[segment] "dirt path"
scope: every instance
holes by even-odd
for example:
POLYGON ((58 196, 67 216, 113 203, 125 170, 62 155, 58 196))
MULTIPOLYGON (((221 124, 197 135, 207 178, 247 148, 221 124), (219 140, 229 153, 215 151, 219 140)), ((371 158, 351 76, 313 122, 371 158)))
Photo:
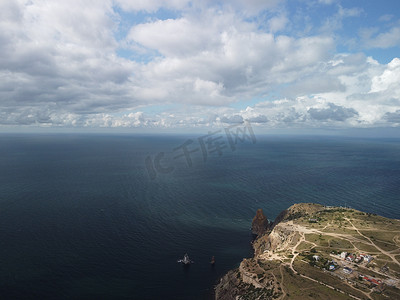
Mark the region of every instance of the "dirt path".
MULTIPOLYGON (((341 293, 349 296, 355 299, 362 300, 364 300, 360 298, 351 294, 348 294, 336 287, 334 287, 323 282, 317 280, 308 276, 297 273, 302 277, 318 283, 325 286, 329 288, 337 291, 341 293)), ((370 297, 370 293, 367 293, 358 289, 355 289, 359 292, 363 293, 368 299, 373 299, 370 297)), ((293 263, 293 259, 290 264, 291 269, 295 272, 296 275, 297 271, 294 270, 293 263)), ((354 289, 351 285, 347 284, 350 288, 354 289)))
POLYGON ((281 281, 281 287, 283 295, 282 294, 281 299, 284 299, 287 295, 287 293, 284 288, 284 277, 282 269, 283 265, 281 263, 280 267, 281 281))
MULTIPOLYGON (((297 249, 302 242, 306 242, 317 247, 316 243, 306 240, 306 234, 319 234, 348 241, 354 248, 360 250, 355 246, 354 242, 358 242, 375 247, 380 255, 381 253, 390 257, 393 262, 400 266, 400 262, 394 257, 400 253, 391 253, 399 250, 386 251, 382 249, 372 241, 369 237, 362 234, 356 226, 347 218, 344 219, 352 226, 350 228, 354 230, 359 236, 352 234, 346 234, 330 232, 323 232, 330 225, 328 224, 320 229, 312 228, 308 228, 299 224, 295 224, 291 221, 278 225, 287 230, 297 232, 300 236, 296 244, 291 249, 292 259, 287 263, 282 263, 280 267, 281 276, 283 281, 283 272, 282 267, 287 265, 294 273, 299 275, 304 278, 318 283, 331 289, 336 290, 347 296, 347 293, 339 289, 318 280, 305 275, 300 274, 294 269, 294 263, 299 254, 297 249)), ((275 253, 267 253, 264 258, 277 259, 283 261, 281 256, 275 253)), ((360 293, 364 294, 369 299, 371 299, 371 290, 369 293, 352 287, 350 284, 346 283, 346 285, 360 293)), ((400 236, 395 236, 393 239, 394 243, 400 242, 400 236)), ((281 300, 287 296, 287 292, 282 288, 283 296, 282 294, 281 300)), ((349 294, 349 297, 356 299, 363 300, 356 296, 349 294)))
MULTIPOLYGON (((351 294, 348 294, 341 290, 325 283, 312 278, 305 275, 299 274, 302 277, 310 280, 325 286, 333 290, 335 290, 343 294, 347 295, 352 298, 360 300, 364 300, 363 299, 358 297, 351 294)), ((371 299, 369 295, 369 294, 363 292, 369 299, 371 299)), ((356 290, 358 291, 360 290, 356 290)), ((363 291, 360 291, 361 292, 363 291)))
MULTIPOLYGON (((343 294, 348 294, 343 291, 339 289, 317 280, 307 276, 299 273, 295 270, 293 265, 296 258, 299 254, 298 250, 297 252, 297 247, 304 241, 306 241, 305 237, 305 233, 318 233, 325 234, 326 236, 326 233, 320 231, 315 229, 309 229, 299 225, 297 225, 295 229, 299 229, 298 232, 301 236, 296 245, 292 247, 292 254, 293 256, 291 260, 289 265, 294 274, 298 273, 301 277, 305 278, 318 283, 327 287, 331 289, 336 290, 343 294)), ((363 293, 369 300, 370 298, 370 294, 357 289, 357 291, 363 293)), ((355 299, 362 300, 362 299, 356 296, 349 294, 347 295, 355 299)), ((331 234, 337 237, 340 234, 331 234)), ((354 288, 352 286, 348 285, 350 288, 354 288)), ((293 224, 289 224, 290 226, 294 226, 293 224)), ((314 244, 316 247, 316 243, 311 243, 314 244)))
POLYGON ((293 256, 290 263, 290 267, 294 273, 297 273, 293 267, 293 264, 295 259, 299 254, 300 253, 296 250, 299 245, 304 241, 305 241, 305 234, 300 232, 299 231, 300 236, 301 236, 297 243, 293 248, 292 246, 292 254, 293 256), (298 253, 295 253, 296 252, 298 253))
POLYGON ((382 249, 374 243, 371 239, 360 232, 356 226, 352 223, 350 219, 346 218, 345 218, 352 226, 354 230, 356 230, 359 235, 367 239, 370 243, 372 245, 382 253, 386 255, 391 258, 393 262, 399 266, 400 266, 400 264, 392 253, 389 252, 382 249))
MULTIPOLYGON (((400 266, 400 263, 396 260, 395 255, 397 255, 400 253, 391 254, 396 251, 399 249, 397 249, 390 251, 386 251, 382 249, 378 246, 368 237, 361 233, 355 225, 347 218, 345 218, 356 232, 362 237, 368 241, 358 239, 352 235, 347 234, 331 233, 321 231, 317 229, 310 229, 300 225, 296 224, 294 225, 290 224, 290 226, 304 236, 304 234, 320 234, 336 238, 345 239, 353 245, 355 249, 359 249, 352 243, 355 241, 359 242, 375 247, 377 250, 391 258, 393 262, 400 266)), ((294 246, 297 247, 298 245, 294 246)), ((375 252, 378 253, 380 252, 375 252)))

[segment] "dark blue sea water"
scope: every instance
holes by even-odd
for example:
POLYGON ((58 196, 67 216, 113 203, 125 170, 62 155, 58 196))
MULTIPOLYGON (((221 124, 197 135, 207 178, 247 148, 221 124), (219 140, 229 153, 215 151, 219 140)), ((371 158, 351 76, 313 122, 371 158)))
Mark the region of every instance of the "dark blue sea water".
POLYGON ((237 266, 243 257, 252 256, 249 228, 256 209, 263 208, 268 217, 273 220, 280 211, 297 202, 314 202, 330 205, 344 205, 394 218, 400 218, 400 140, 378 139, 355 139, 335 137, 258 137, 255 144, 250 141, 239 142, 235 151, 228 147, 208 154, 205 162, 201 151, 190 153, 193 166, 189 167, 185 156, 173 158, 173 150, 191 138, 194 142, 189 145, 193 151, 197 137, 183 136, 168 137, 116 135, 18 135, 2 134, 0 138, 0 299, 207 299, 212 296, 212 287, 225 272, 237 266), (150 180, 144 160, 149 155, 153 159, 159 152, 166 152, 160 164, 164 173, 158 172, 156 179, 150 180), (196 263, 185 269, 176 262, 186 251, 196 263), (217 262, 213 269, 208 262, 215 255, 217 262))

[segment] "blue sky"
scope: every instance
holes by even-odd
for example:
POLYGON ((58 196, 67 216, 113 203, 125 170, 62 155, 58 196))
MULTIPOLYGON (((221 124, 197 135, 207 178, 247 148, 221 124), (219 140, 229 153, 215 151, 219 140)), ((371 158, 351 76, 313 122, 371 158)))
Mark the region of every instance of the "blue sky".
POLYGON ((4 0, 0 5, 0 130, 23 129, 38 131, 46 129, 101 130, 125 129, 136 132, 197 131, 248 121, 260 132, 268 133, 274 130, 293 131, 398 128, 400 124, 400 1, 280 0, 234 0, 230 1, 150 0, 48 1, 42 0, 24 1, 4 0))

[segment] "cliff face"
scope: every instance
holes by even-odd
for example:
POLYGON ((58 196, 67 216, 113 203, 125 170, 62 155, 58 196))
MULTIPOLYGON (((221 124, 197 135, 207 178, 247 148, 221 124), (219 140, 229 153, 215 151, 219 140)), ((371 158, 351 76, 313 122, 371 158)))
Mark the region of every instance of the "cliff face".
MULTIPOLYGON (((322 299, 333 300, 341 298, 347 294, 353 298, 364 299, 378 288, 371 286, 369 280, 359 280, 361 274, 368 272, 370 277, 382 281, 383 290, 380 286, 378 291, 388 299, 400 299, 400 284, 399 273, 392 268, 388 268, 385 272, 388 279, 382 279, 382 267, 384 263, 400 267, 400 262, 394 257, 389 256, 394 251, 400 251, 400 220, 389 219, 348 208, 325 206, 309 203, 301 203, 293 205, 279 214, 273 223, 269 223, 262 210, 258 210, 252 222, 252 231, 258 238, 253 241, 254 257, 242 260, 239 267, 225 275, 215 289, 216 300, 234 300, 255 299, 259 300, 278 299, 322 299), (360 249, 352 244, 372 246, 377 250, 372 255, 380 258, 366 264, 358 262, 351 264, 354 274, 347 276, 340 272, 342 278, 327 272, 327 268, 331 266, 333 253, 340 252, 345 244, 348 253, 360 253, 360 249), (381 248, 383 242, 391 245, 390 251, 381 248), (364 229, 368 230, 369 238, 362 233, 364 229), (382 235, 382 232, 391 232, 387 235, 382 235), (372 292, 366 294, 366 288, 372 292), (381 244, 374 244, 379 239, 381 244), (316 254, 319 258, 313 259, 316 254)), ((335 259, 335 264, 339 268, 350 265, 341 261, 335 259)))
POLYGON ((275 280, 275 276, 271 273, 266 272, 266 269, 275 267, 258 261, 258 256, 266 250, 271 250, 279 248, 280 243, 282 239, 280 235, 286 234, 278 230, 277 225, 283 220, 291 213, 287 210, 283 211, 277 218, 274 223, 270 223, 264 214, 262 209, 258 209, 253 219, 251 228, 252 232, 258 238, 253 242, 253 247, 255 251, 255 257, 243 260, 240 264, 239 268, 228 272, 220 281, 215 290, 215 299, 222 300, 242 299, 241 296, 246 295, 251 291, 253 299, 268 299, 277 298, 282 295, 282 290, 280 284, 275 280))
POLYGON ((215 287, 215 299, 222 300, 226 300, 257 299, 262 300, 267 299, 277 299, 283 295, 281 284, 275 280, 275 275, 271 273, 266 273, 264 269, 273 269, 277 266, 272 264, 261 264, 257 259, 252 258, 250 259, 244 259, 241 263, 238 269, 230 271, 221 279, 219 284, 215 287))
POLYGON ((258 239, 254 242, 253 246, 255 253, 255 257, 262 254, 266 251, 270 251, 272 252, 284 250, 294 245, 299 241, 300 237, 298 233, 292 230, 288 230, 285 226, 282 226, 278 223, 270 233, 264 235, 258 239))
POLYGON ((258 239, 254 242, 253 247, 255 252, 255 256, 262 254, 265 250, 274 251, 278 251, 282 249, 287 249, 291 245, 296 243, 299 239, 299 235, 290 230, 283 226, 279 226, 281 222, 296 219, 306 215, 312 215, 317 212, 323 209, 323 205, 304 203, 299 204, 295 204, 287 209, 282 211, 271 224, 269 224, 268 230, 263 233, 264 234, 258 236, 258 239))
POLYGON ((215 290, 217 300, 221 300, 242 299, 242 295, 248 295, 252 293, 252 299, 275 299, 284 296, 281 284, 276 280, 275 269, 279 272, 280 264, 272 261, 267 262, 262 259, 266 252, 271 253, 278 251, 285 250, 294 245, 298 242, 300 237, 298 233, 283 225, 287 220, 293 220, 302 216, 312 214, 324 208, 323 206, 312 204, 303 203, 301 204, 296 204, 281 212, 274 221, 270 223, 261 208, 257 210, 256 215, 253 219, 251 229, 253 234, 258 236, 253 244, 254 252, 254 258, 244 259, 241 263, 238 269, 232 270, 221 279, 215 290))
POLYGON ((260 237, 264 234, 269 230, 269 222, 267 218, 264 214, 262 209, 258 209, 256 213, 256 215, 253 219, 252 224, 251 230, 252 228, 252 234, 257 235, 255 236, 260 237))
POLYGON ((240 274, 238 270, 231 270, 223 277, 221 279, 218 285, 216 286, 215 291, 215 299, 222 300, 229 300, 236 299, 237 295, 241 294, 240 289, 240 274))

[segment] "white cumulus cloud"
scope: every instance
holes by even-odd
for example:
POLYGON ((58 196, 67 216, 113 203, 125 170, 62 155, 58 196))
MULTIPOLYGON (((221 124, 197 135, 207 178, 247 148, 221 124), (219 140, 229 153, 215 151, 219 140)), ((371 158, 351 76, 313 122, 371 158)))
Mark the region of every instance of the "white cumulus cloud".
MULTIPOLYGON (((287 1, 271 0, 234 1, 160 0, 138 1, 116 0, 27 1, 2 0, 0 6, 0 126, 148 128, 199 128, 250 121, 260 128, 290 127, 343 127, 396 126, 400 109, 400 59, 392 56, 390 64, 381 63, 361 50, 338 53, 340 36, 347 20, 361 18, 366 12, 360 8, 347 6, 339 0, 312 1, 308 6, 302 1, 294 1, 292 10, 287 1), (318 29, 311 18, 320 8, 327 16, 320 19, 318 29)), ((400 28, 394 15, 388 11, 373 28, 363 26, 354 30, 353 42, 360 38, 359 48, 391 49, 400 45, 400 28)))

